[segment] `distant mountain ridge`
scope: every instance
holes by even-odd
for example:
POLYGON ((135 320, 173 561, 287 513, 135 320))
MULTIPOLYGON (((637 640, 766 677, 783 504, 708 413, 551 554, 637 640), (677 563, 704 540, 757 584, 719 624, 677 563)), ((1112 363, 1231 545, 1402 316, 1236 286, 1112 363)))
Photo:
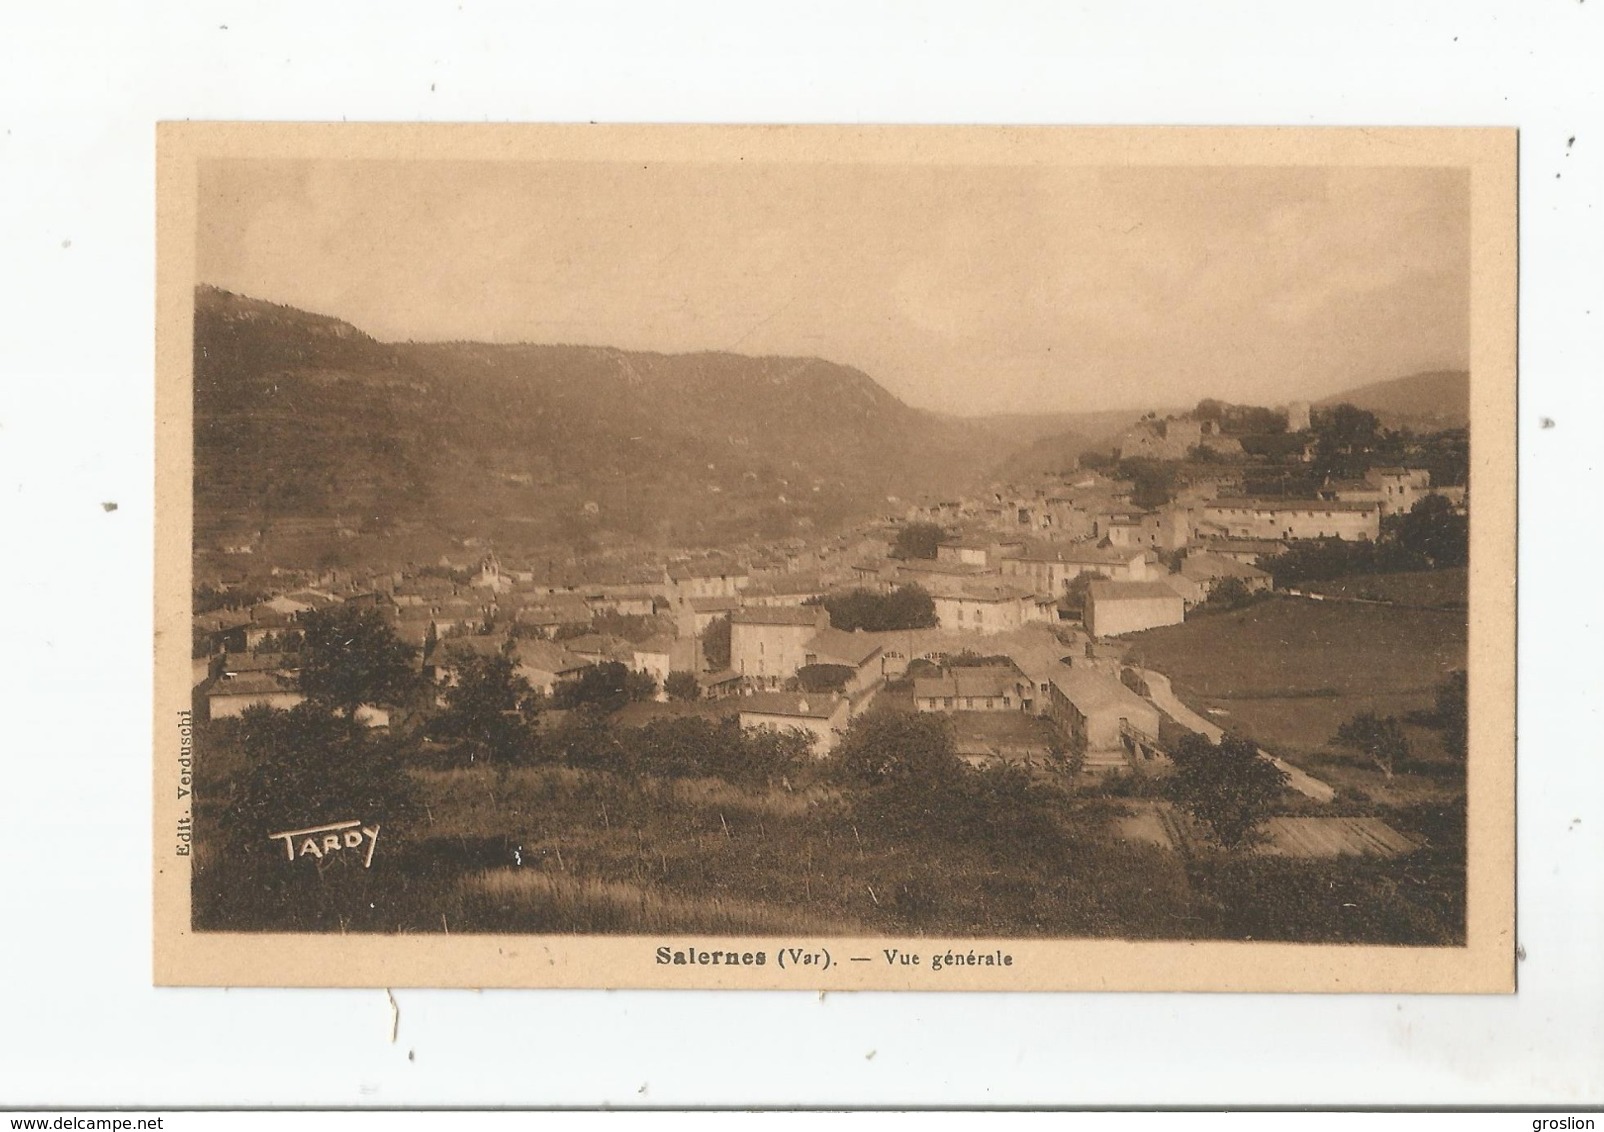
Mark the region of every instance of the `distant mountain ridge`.
POLYGON ((1346 403, 1376 414, 1385 426, 1444 429, 1466 427, 1469 420, 1469 372, 1461 370, 1424 372, 1356 387, 1318 401, 1316 406, 1325 407, 1346 403))
POLYGON ((1016 443, 1010 430, 909 407, 857 369, 814 358, 754 357, 714 353, 670 355, 587 346, 380 342, 344 321, 203 286, 195 291, 196 531, 270 530, 292 517, 327 517, 347 541, 417 528, 490 541, 501 547, 597 549, 616 544, 708 545, 801 534, 888 510, 887 498, 957 492, 996 465, 1016 443))

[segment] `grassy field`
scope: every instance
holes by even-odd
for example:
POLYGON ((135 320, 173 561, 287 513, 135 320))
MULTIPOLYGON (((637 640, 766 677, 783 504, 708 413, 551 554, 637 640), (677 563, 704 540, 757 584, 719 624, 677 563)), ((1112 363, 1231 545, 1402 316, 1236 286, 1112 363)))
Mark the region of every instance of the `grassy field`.
POLYGON ((1239 732, 1350 795, 1398 806, 1462 798, 1462 780, 1443 751, 1437 731, 1410 721, 1404 724, 1416 761, 1410 772, 1388 779, 1377 767, 1330 743, 1339 725, 1364 709, 1404 718, 1432 707, 1437 684, 1452 670, 1466 666, 1466 620, 1463 612, 1277 598, 1244 609, 1132 635, 1129 661, 1169 674, 1180 698, 1223 728, 1239 732))
MULTIPOLYGON (((210 851, 196 862, 197 925, 245 930, 566 933, 700 932, 1164 938, 1192 935, 1185 870, 1177 856, 1149 846, 1124 844, 1113 833, 1116 812, 1104 800, 1055 795, 1053 820, 1061 836, 1048 852, 1002 839, 982 845, 933 830, 912 835, 860 817, 831 787, 744 789, 716 779, 625 779, 610 772, 541 765, 498 773, 495 769, 414 770, 424 815, 414 828, 390 829, 372 871, 287 873, 275 857, 253 876, 242 863, 210 851)), ((218 807, 207 806, 198 839, 215 846, 221 842, 218 807)))
POLYGON ((1431 571, 1357 575, 1325 581, 1311 582, 1295 587, 1319 594, 1386 602, 1437 609, 1466 609, 1468 574, 1465 568, 1431 571))
MULTIPOLYGON (((831 786, 811 767, 776 785, 740 785, 717 778, 673 778, 546 763, 509 768, 413 766, 405 772, 417 795, 416 817, 388 821, 371 870, 340 859, 325 870, 229 839, 227 802, 244 769, 238 751, 199 736, 194 893, 197 930, 416 933, 850 935, 959 937, 1180 939, 1244 937, 1430 944, 1459 939, 1463 903, 1452 865, 1464 842, 1449 807, 1422 805, 1389 813, 1388 821, 1433 847, 1394 864, 1304 861, 1256 864, 1197 847, 1174 853, 1131 830, 1130 802, 1036 775, 1026 793, 996 793, 978 823, 972 810, 925 810, 919 800, 865 806, 865 795, 831 786), (1422 860, 1432 867, 1427 883, 1399 884, 1397 877, 1419 873, 1422 860), (1284 915, 1273 897, 1278 890, 1298 894, 1284 915)), ((970 719, 990 736, 1038 724, 1025 717, 990 715, 970 719)))

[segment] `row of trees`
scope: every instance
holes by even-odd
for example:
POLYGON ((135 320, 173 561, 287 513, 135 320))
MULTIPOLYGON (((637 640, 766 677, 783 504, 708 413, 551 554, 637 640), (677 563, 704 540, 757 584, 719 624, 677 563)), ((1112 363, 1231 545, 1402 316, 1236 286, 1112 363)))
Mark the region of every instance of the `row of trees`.
POLYGON ((1464 567, 1469 561, 1469 517, 1456 513, 1445 497, 1433 495, 1420 499, 1408 513, 1384 518, 1381 538, 1375 542, 1332 539, 1300 541, 1263 563, 1279 587, 1358 574, 1383 573, 1464 567))

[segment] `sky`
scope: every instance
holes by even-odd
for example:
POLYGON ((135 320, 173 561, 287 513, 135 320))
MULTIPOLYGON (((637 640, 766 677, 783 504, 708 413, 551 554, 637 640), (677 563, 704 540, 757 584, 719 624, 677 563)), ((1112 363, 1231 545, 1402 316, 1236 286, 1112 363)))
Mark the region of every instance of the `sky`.
POLYGON ((1469 368, 1469 180, 1463 169, 1382 167, 924 166, 837 164, 211 160, 201 166, 197 280, 343 319, 382 340, 469 340, 607 345, 630 349, 818 356, 860 368, 910 405, 961 414, 1177 407, 1208 397, 1273 406, 1425 370, 1469 368))

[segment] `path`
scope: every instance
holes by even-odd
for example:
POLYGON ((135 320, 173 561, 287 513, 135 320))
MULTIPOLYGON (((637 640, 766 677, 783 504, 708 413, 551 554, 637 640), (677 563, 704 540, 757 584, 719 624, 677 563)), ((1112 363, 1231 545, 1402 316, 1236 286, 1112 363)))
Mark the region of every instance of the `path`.
MULTIPOLYGON (((1136 670, 1146 685, 1149 699, 1179 724, 1193 731, 1202 733, 1217 745, 1223 735, 1223 730, 1186 706, 1174 695, 1169 678, 1158 672, 1138 668, 1136 670)), ((1332 787, 1259 748, 1259 755, 1287 774, 1289 786, 1308 797, 1323 803, 1334 801, 1335 792, 1332 787)))

